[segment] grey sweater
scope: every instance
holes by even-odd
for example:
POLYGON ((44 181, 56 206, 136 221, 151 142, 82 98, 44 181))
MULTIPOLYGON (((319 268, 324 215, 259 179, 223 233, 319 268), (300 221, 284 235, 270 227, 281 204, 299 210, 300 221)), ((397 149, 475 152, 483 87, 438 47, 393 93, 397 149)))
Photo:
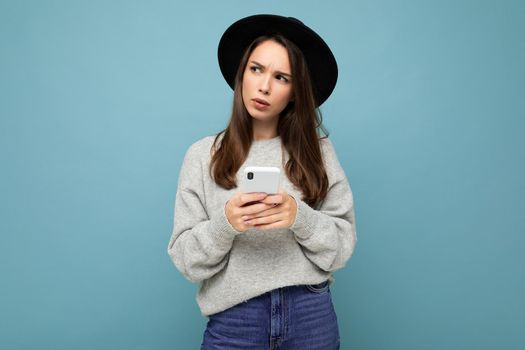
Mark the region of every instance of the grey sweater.
MULTIPOLYGON (((180 172, 175 202, 173 231, 168 247, 168 253, 176 267, 190 281, 201 284, 196 298, 202 314, 206 316, 222 311, 244 301, 279 287, 302 284, 316 284, 328 280, 332 283, 332 272, 343 267, 352 254, 356 243, 356 230, 352 192, 344 172, 338 160, 332 144, 327 138, 320 140, 322 154, 329 181, 328 193, 324 201, 316 208, 312 208, 301 200, 301 193, 287 178, 282 167, 281 140, 279 136, 272 139, 253 142, 246 160, 237 173, 237 182, 239 186, 245 166, 275 166, 281 168, 281 188, 297 201, 297 213, 295 221, 289 229, 275 229, 265 231, 250 229, 242 233, 234 229, 225 216, 224 208, 226 203, 238 189, 226 190, 218 186, 209 175, 210 151, 215 136, 208 136, 191 145, 187 151, 180 172)), ((289 158, 286 150, 284 162, 289 158)))

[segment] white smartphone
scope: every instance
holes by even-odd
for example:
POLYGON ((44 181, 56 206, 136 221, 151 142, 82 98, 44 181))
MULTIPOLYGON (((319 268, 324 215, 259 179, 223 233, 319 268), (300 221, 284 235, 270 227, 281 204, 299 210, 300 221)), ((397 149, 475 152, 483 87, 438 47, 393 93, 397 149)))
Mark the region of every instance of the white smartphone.
POLYGON ((246 193, 255 192, 263 192, 269 194, 275 194, 279 192, 280 170, 278 167, 259 167, 249 166, 244 169, 243 176, 241 183, 241 191, 246 193))

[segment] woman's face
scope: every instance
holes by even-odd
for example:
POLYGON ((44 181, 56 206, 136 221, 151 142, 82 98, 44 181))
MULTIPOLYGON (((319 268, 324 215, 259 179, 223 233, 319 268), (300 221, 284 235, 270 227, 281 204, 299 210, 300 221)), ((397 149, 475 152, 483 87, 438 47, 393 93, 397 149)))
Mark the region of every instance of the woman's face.
POLYGON ((280 113, 288 104, 292 95, 292 84, 291 69, 287 49, 280 44, 272 40, 266 40, 259 44, 252 52, 249 58, 243 75, 242 90, 242 95, 244 104, 247 110, 252 117, 262 122, 275 121, 278 119, 280 113))

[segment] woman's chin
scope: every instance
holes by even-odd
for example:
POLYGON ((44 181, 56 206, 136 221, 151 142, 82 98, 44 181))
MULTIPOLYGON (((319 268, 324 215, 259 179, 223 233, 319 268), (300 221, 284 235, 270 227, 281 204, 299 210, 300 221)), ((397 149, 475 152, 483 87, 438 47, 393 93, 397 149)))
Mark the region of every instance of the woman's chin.
POLYGON ((270 113, 266 111, 260 111, 256 109, 253 110, 249 109, 248 108, 248 112, 251 117, 258 121, 264 122, 265 121, 271 121, 275 119, 279 116, 277 116, 270 113))

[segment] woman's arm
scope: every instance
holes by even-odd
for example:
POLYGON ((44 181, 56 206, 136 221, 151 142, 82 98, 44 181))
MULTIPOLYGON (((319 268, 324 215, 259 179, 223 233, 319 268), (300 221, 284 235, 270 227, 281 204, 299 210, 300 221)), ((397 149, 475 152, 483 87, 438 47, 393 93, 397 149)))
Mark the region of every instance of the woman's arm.
POLYGON ((296 240, 302 247, 307 258, 324 271, 334 271, 343 267, 352 254, 357 241, 353 195, 345 174, 338 160, 334 149, 330 141, 326 138, 323 155, 325 159, 326 170, 331 180, 327 194, 319 209, 313 209, 300 199, 294 197, 297 204, 297 212, 295 221, 290 228, 294 233, 296 240))
POLYGON ((276 203, 276 206, 257 214, 249 214, 242 217, 246 225, 262 230, 285 228, 292 230, 296 240, 301 246, 306 257, 313 263, 323 270, 328 271, 333 271, 343 267, 352 254, 357 241, 356 236, 355 219, 352 193, 347 179, 330 142, 326 139, 322 143, 324 161, 329 180, 329 186, 326 197, 317 210, 313 209, 300 199, 280 190, 279 194, 267 196, 262 202, 268 204, 276 203))
POLYGON ((236 234, 240 233, 231 226, 225 216, 224 207, 209 216, 205 209, 204 176, 203 168, 199 158, 203 152, 194 144, 187 150, 180 173, 175 203, 173 231, 168 246, 168 253, 178 270, 189 280, 193 282, 199 282, 209 278, 223 269, 225 265, 236 234))
POLYGON ((334 271, 343 267, 352 254, 357 241, 355 223, 355 218, 352 195, 348 183, 345 179, 341 179, 331 187, 325 200, 319 210, 313 209, 300 199, 294 197, 297 204, 297 218, 290 228, 294 233, 296 240, 301 246, 307 258, 324 271, 334 271))

